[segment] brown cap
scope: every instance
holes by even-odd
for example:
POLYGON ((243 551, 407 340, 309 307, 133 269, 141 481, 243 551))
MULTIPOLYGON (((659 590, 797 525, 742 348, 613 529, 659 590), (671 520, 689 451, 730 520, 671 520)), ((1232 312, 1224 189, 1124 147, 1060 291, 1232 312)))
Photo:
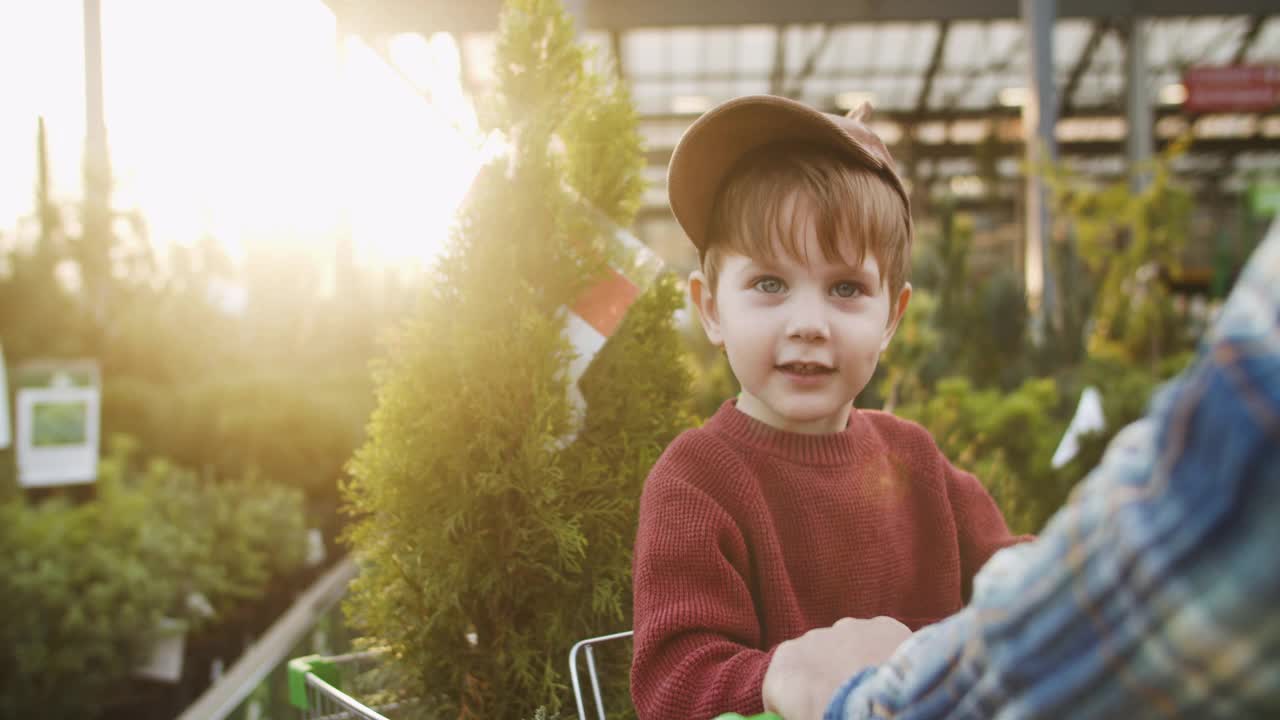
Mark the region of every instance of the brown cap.
POLYGON ((726 177, 740 158, 756 148, 780 142, 801 142, 828 146, 834 151, 878 172, 902 198, 909 223, 910 205, 905 186, 896 172, 893 160, 882 140, 864 124, 871 110, 867 103, 845 116, 824 113, 791 99, 770 95, 753 95, 730 100, 706 112, 687 129, 674 150, 668 170, 668 191, 670 204, 677 219, 701 254, 705 251, 707 230, 714 201, 726 177))

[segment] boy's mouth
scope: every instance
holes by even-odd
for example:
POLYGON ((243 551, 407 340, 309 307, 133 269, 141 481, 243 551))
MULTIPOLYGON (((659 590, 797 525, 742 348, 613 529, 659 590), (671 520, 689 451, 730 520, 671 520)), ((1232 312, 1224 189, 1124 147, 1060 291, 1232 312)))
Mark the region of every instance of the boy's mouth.
POLYGON ((784 372, 804 376, 822 375, 834 372, 834 368, 818 363, 814 363, 794 362, 781 364, 775 367, 784 372))

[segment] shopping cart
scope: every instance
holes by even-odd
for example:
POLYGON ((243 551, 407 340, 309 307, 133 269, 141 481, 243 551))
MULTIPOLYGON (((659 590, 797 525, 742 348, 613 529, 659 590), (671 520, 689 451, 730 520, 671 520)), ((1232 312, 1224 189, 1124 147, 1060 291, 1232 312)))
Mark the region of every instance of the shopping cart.
MULTIPOLYGON (((378 651, 367 651, 335 656, 312 655, 293 659, 288 663, 288 683, 290 703, 301 711, 304 720, 394 720, 396 711, 407 708, 413 704, 411 700, 400 700, 366 703, 343 691, 344 685, 350 691, 354 680, 363 676, 377 666, 378 651)), ((579 674, 579 653, 585 657, 592 695, 599 720, 606 720, 594 650, 596 644, 631 638, 632 632, 628 631, 586 639, 575 644, 570 651, 570 673, 577 705, 579 720, 588 720, 579 674)), ((720 716, 717 720, 782 720, 778 715, 766 713, 748 718, 733 713, 720 716)))
POLYGON ((379 652, 375 650, 332 656, 311 655, 290 660, 288 664, 288 686, 290 703, 302 712, 304 720, 394 720, 396 711, 409 707, 413 701, 366 698, 361 700, 348 693, 354 692, 359 680, 366 677, 377 667, 379 652))
MULTIPOLYGON (((606 720, 594 650, 596 645, 632 638, 633 631, 626 631, 585 639, 578 642, 571 648, 569 656, 570 672, 579 720, 587 720, 587 711, 579 675, 579 652, 585 659, 598 720, 606 720)), ((767 712, 762 714, 746 717, 736 713, 730 713, 719 716, 715 720, 783 720, 780 716, 767 712)))

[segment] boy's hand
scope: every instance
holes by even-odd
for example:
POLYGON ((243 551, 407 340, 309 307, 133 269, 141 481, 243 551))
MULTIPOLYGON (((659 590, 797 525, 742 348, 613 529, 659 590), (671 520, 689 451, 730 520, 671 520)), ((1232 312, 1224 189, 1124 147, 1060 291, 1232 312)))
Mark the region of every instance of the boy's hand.
POLYGON ((781 643, 777 648, 762 683, 762 696, 765 709, 780 714, 787 720, 820 720, 836 690, 859 670, 886 661, 912 633, 905 625, 891 618, 881 616, 870 619, 843 618, 830 627, 815 629, 798 638, 781 643))

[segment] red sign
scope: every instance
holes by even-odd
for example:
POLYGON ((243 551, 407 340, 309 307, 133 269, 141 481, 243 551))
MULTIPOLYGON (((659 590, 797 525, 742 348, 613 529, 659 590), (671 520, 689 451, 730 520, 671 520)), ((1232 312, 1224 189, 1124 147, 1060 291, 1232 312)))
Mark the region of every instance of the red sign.
POLYGON ((1188 93, 1183 107, 1188 110, 1200 112, 1231 111, 1266 111, 1280 104, 1280 66, 1250 65, 1191 68, 1185 71, 1183 83, 1188 93))

